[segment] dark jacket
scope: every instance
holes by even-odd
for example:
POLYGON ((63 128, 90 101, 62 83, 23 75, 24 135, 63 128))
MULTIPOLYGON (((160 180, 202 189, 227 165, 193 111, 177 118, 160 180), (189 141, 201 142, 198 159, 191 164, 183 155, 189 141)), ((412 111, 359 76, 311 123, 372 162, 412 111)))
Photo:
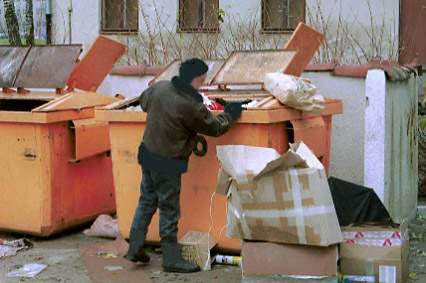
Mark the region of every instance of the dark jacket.
POLYGON ((219 136, 223 134, 231 127, 232 121, 232 117, 227 113, 222 113, 218 115, 214 115, 204 106, 202 97, 193 87, 183 81, 179 77, 175 77, 170 81, 161 81, 145 90, 140 97, 140 104, 142 108, 147 114, 147 123, 139 153, 139 160, 144 169, 149 169, 172 174, 181 174, 187 170, 187 163, 194 147, 193 137, 198 133, 210 136, 219 136))

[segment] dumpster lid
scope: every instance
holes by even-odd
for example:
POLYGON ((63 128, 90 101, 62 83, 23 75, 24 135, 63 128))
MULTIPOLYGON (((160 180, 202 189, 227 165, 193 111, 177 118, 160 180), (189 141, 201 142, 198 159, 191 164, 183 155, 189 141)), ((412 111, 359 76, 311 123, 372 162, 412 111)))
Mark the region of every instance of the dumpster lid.
POLYGON ((72 92, 65 95, 58 97, 55 99, 32 110, 32 112, 49 112, 67 110, 77 110, 94 107, 103 106, 110 104, 120 99, 112 97, 90 92, 78 93, 80 92, 72 92))
POLYGON ((116 61, 123 55, 127 47, 121 43, 103 36, 98 36, 97 38, 81 61, 73 70, 67 82, 69 88, 74 89, 74 88, 89 91, 96 91, 102 82, 111 70, 116 61))
MULTIPOLYGON (((164 80, 171 80, 175 75, 176 77, 179 73, 179 69, 182 62, 181 60, 174 60, 168 65, 166 67, 161 73, 148 83, 150 84, 150 85, 159 81, 164 80)), ((206 85, 210 85, 212 81, 212 80, 219 70, 225 61, 223 60, 207 60, 205 61, 209 68, 206 79, 205 84, 206 85)))
POLYGON ((13 87, 15 79, 28 51, 29 51, 30 47, 20 47, 0 46, 0 59, 1 57, 0 66, 0 87, 13 87))
POLYGON ((283 72, 293 59, 298 51, 295 50, 260 50, 256 51, 235 51, 231 53, 214 77, 211 83, 215 85, 221 84, 225 85, 230 84, 263 84, 264 77, 267 73, 276 72, 283 72))
POLYGON ((2 59, 0 63, 0 87, 7 88, 17 87, 34 88, 64 88, 67 80, 72 70, 75 66, 82 49, 82 45, 77 44, 71 45, 60 45, 38 46, 26 47, 0 46, 0 56, 2 59))

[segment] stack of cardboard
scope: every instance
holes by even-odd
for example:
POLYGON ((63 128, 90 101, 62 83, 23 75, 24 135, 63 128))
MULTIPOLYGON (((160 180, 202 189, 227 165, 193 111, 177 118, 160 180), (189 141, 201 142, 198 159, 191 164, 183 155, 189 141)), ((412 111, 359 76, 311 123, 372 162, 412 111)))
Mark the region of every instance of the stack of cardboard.
POLYGON ((337 244, 343 240, 331 196, 323 166, 307 146, 303 143, 291 144, 289 151, 281 157, 274 149, 245 146, 218 146, 217 151, 219 161, 221 166, 218 183, 218 192, 228 196, 228 222, 227 233, 228 237, 244 240, 242 247, 242 263, 243 277, 248 278, 255 276, 301 276, 320 277, 337 275, 337 261, 338 257, 337 244))

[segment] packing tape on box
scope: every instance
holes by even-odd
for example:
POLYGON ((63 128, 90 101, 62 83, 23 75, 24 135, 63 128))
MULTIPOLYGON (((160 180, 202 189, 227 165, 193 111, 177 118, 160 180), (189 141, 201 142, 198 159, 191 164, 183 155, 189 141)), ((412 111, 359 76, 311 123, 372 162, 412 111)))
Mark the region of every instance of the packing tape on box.
POLYGON ((386 247, 402 246, 402 241, 399 239, 349 239, 345 241, 348 244, 360 245, 367 246, 386 247))
MULTIPOLYGON (((301 189, 298 177, 297 171, 294 169, 289 169, 289 175, 291 178, 292 182, 292 186, 293 202, 295 211, 301 211, 303 206, 302 207, 302 202, 301 189)), ((296 225, 297 231, 297 235, 300 243, 302 244, 306 244, 307 242, 306 238, 305 229, 304 215, 299 213, 298 212, 295 216, 296 225)))
POLYGON ((345 231, 343 232, 342 233, 343 239, 347 240, 352 239, 368 238, 369 239, 401 239, 402 237, 401 233, 398 231, 345 231))

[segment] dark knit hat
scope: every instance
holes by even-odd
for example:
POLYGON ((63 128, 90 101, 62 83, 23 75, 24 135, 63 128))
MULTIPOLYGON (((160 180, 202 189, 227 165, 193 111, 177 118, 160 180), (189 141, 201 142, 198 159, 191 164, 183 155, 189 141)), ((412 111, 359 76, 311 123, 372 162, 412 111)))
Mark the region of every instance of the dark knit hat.
POLYGON ((194 78, 198 76, 200 76, 206 74, 208 70, 208 66, 203 60, 196 58, 192 58, 181 63, 181 65, 179 71, 179 75, 181 79, 188 83, 191 83, 194 78))

